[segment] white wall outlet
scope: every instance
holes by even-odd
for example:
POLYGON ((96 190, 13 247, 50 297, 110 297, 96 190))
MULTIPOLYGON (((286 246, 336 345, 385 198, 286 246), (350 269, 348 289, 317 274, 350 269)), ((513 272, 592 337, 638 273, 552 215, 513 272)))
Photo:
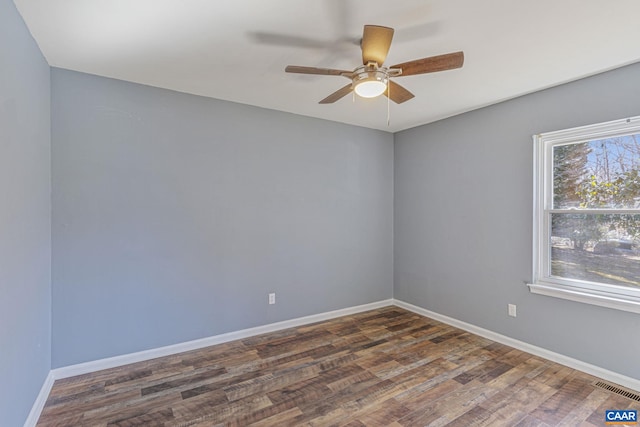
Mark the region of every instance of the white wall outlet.
POLYGON ((274 293, 269 293, 268 297, 268 301, 269 305, 272 305, 276 303, 276 294, 274 293))
POLYGON ((517 316, 516 311, 516 305, 514 304, 508 304, 508 315, 512 317, 516 317, 517 316))

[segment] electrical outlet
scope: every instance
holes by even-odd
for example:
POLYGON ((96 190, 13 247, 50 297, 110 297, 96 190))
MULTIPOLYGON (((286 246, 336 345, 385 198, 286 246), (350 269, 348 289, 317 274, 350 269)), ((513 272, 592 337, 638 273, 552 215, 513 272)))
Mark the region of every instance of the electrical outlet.
POLYGON ((272 305, 276 303, 276 294, 274 293, 269 293, 268 297, 268 301, 269 305, 272 305))
POLYGON ((512 317, 516 317, 517 316, 516 311, 516 305, 514 304, 508 304, 508 315, 512 317))

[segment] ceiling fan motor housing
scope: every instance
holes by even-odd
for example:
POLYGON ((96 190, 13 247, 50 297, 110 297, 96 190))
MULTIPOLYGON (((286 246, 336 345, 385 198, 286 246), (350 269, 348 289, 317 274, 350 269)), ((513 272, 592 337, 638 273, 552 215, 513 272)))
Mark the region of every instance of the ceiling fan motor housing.
POLYGON ((370 80, 372 79, 386 83, 388 79, 388 75, 387 71, 385 67, 378 68, 374 63, 373 65, 367 65, 356 68, 353 73, 353 79, 354 85, 364 80, 370 80))
POLYGON ((379 96, 386 91, 389 81, 389 77, 393 77, 401 74, 401 69, 389 69, 385 67, 378 67, 377 64, 374 62, 359 67, 354 70, 352 76, 352 87, 358 95, 366 98, 379 96))
POLYGON ((375 69, 371 70, 367 69, 361 71, 357 69, 352 78, 352 86, 355 92, 361 97, 370 98, 376 97, 385 92, 388 82, 388 76, 384 69, 375 69))

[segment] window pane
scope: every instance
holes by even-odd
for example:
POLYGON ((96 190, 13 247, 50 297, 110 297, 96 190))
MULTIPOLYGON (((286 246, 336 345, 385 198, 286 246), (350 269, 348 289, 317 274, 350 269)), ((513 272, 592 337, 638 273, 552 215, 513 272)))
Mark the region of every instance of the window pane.
POLYGON ((580 208, 587 209, 609 208, 626 209, 640 208, 640 133, 618 137, 573 144, 553 146, 553 208, 558 209, 580 208))
POLYGON ((552 214, 551 245, 551 276, 611 284, 640 287, 640 215, 618 214, 574 214, 559 213, 552 214))

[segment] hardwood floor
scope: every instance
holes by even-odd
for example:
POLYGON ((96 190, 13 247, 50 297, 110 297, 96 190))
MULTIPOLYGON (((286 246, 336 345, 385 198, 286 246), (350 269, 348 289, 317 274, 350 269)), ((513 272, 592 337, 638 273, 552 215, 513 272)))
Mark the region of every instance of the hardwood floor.
POLYGON ((244 426, 417 426, 603 426, 605 409, 640 409, 640 402, 594 386, 594 377, 395 307, 380 309, 302 327, 290 329, 153 360, 56 381, 37 426, 170 426, 174 427, 223 425, 244 426))

